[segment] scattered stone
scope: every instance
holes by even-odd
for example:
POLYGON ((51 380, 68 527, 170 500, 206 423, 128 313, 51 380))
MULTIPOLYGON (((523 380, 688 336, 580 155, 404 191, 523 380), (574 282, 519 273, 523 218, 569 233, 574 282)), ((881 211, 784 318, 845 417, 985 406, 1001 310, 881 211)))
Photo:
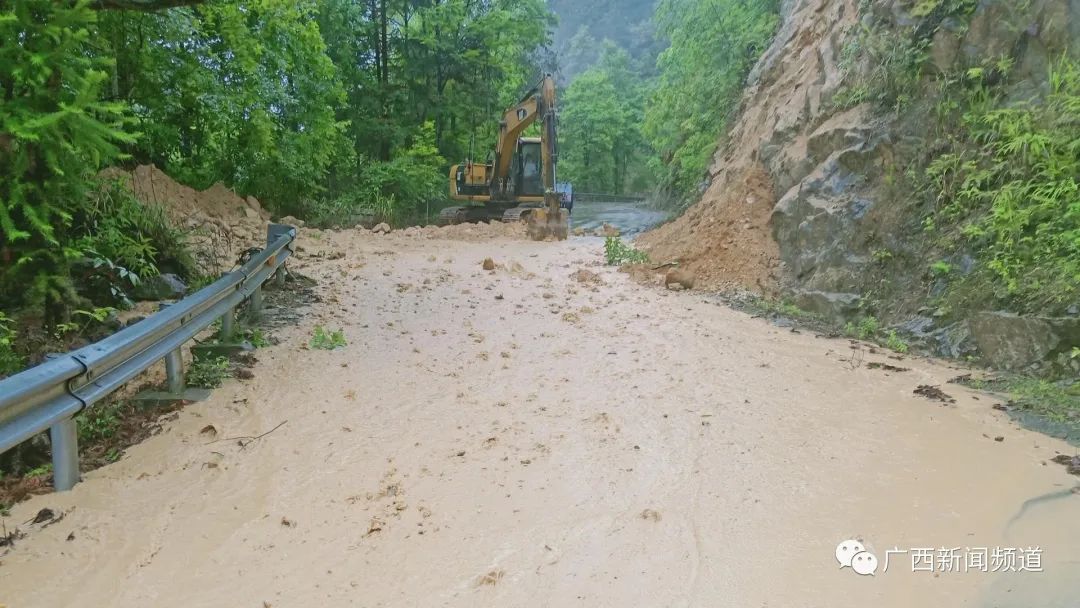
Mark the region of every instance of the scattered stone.
POLYGON ((207 425, 200 430, 200 435, 204 435, 210 438, 214 438, 218 435, 218 431, 214 425, 207 425))
POLYGON ((879 369, 888 372, 894 372, 899 373, 912 371, 908 368, 904 368, 895 366, 885 363, 872 362, 867 364, 867 369, 879 369))
POLYGON ((576 281, 582 283, 602 283, 602 280, 599 275, 591 271, 584 269, 580 269, 571 275, 571 278, 576 281))
POLYGON ((376 234, 383 234, 381 235, 389 234, 392 230, 388 224, 384 222, 379 224, 372 228, 372 232, 376 234))
POLYGON ((601 228, 597 229, 595 233, 598 236, 609 238, 618 237, 621 235, 621 231, 617 228, 609 224, 604 223, 601 228))
POLYGON ((495 270, 495 263, 493 259, 489 257, 483 260, 482 265, 483 270, 487 271, 491 271, 495 270))
POLYGON ((921 385, 914 390, 914 394, 919 395, 931 400, 938 401, 945 404, 955 404, 956 400, 952 397, 941 390, 939 386, 925 385, 921 385))
POLYGON ((692 271, 680 269, 673 269, 667 273, 664 280, 664 284, 667 289, 676 289, 689 290, 693 288, 695 283, 696 277, 692 271))
POLYGON ((1069 474, 1080 476, 1080 455, 1075 456, 1071 456, 1064 454, 1060 454, 1052 459, 1053 462, 1066 466, 1069 474))
POLYGON ((55 519, 55 515, 54 511, 48 508, 42 508, 29 523, 36 524, 44 523, 55 519))
POLYGON ((650 509, 644 509, 640 516, 642 519, 657 522, 661 521, 662 517, 658 510, 650 509))
POLYGON ((477 586, 483 586, 487 585, 494 586, 505 576, 505 572, 500 569, 494 569, 485 574, 480 577, 477 583, 477 586))

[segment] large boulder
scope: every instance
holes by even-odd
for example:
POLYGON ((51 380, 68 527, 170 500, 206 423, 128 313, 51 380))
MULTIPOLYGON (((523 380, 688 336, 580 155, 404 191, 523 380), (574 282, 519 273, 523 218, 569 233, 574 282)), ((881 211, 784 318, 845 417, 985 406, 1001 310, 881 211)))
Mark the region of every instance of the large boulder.
POLYGON ((183 298, 189 288, 182 279, 174 274, 162 274, 144 280, 134 289, 134 297, 139 300, 150 301, 173 300, 183 298))
POLYGON ((1080 346, 1080 318, 1025 317, 1005 312, 983 312, 973 315, 969 321, 972 338, 983 361, 993 367, 1008 370, 1056 371, 1061 372, 1065 369, 1046 370, 1047 367, 1058 367, 1070 365, 1072 349, 1080 346))

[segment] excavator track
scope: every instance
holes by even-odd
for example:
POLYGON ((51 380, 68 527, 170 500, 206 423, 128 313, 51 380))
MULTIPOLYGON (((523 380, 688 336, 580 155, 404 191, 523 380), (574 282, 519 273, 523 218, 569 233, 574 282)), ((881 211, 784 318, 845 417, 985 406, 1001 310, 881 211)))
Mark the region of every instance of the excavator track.
POLYGON ((438 225, 443 226, 456 225, 468 222, 468 207, 448 207, 440 212, 438 220, 438 225))

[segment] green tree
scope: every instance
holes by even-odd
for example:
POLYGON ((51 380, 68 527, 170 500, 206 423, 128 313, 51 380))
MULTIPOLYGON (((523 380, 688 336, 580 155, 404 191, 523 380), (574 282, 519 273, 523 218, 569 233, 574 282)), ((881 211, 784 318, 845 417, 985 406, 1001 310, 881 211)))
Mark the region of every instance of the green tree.
POLYGON ((100 101, 99 95, 108 78, 110 61, 85 51, 98 17, 87 2, 59 3, 48 0, 21 0, 0 9, 0 142, 0 298, 5 306, 31 302, 45 304, 47 324, 60 322, 69 303, 75 300, 68 262, 81 255, 70 247, 69 231, 74 213, 84 200, 93 176, 102 165, 120 157, 120 146, 134 142, 124 104, 100 101))
POLYGON ((562 149, 561 168, 563 177, 573 182, 578 190, 620 194, 629 190, 641 192, 652 186, 646 162, 649 151, 641 131, 644 109, 645 82, 632 66, 628 52, 609 41, 596 65, 579 75, 568 88, 563 100, 561 141, 562 149))
POLYGON ((337 112, 347 99, 315 18, 317 6, 313 0, 253 0, 244 2, 210 3, 193 8, 151 13, 123 11, 107 13, 102 20, 100 34, 109 46, 100 50, 116 58, 111 90, 113 98, 131 104, 145 134, 133 151, 136 160, 155 163, 180 180, 202 188, 221 180, 244 194, 253 194, 283 209, 321 190, 331 165, 350 155, 344 136, 346 124, 338 120, 337 112))
POLYGON ((658 84, 647 105, 645 116, 645 134, 657 152, 665 174, 662 186, 686 198, 696 191, 708 168, 711 157, 732 113, 736 109, 746 76, 771 39, 778 23, 778 0, 659 0, 656 16, 659 34, 670 40, 670 47, 660 55, 658 84))

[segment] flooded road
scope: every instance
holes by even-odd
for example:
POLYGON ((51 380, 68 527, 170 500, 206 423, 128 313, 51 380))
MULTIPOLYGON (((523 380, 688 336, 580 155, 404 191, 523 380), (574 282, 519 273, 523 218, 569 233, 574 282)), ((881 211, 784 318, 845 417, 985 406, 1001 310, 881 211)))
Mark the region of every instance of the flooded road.
POLYGON ((369 231, 304 231, 292 269, 318 280, 321 300, 306 310, 301 325, 273 330, 280 344, 256 351, 255 379, 229 381, 208 400, 161 421, 163 431, 125 453, 118 463, 90 472, 72 492, 35 497, 14 507, 0 528, 28 533, 0 558, 0 604, 14 607, 177 608, 214 607, 688 607, 790 608, 873 607, 1074 608, 1080 569, 1080 497, 1065 496, 1020 507, 1033 497, 1068 489, 1077 481, 1048 460, 1067 444, 1017 427, 989 396, 947 382, 962 371, 943 364, 774 326, 692 292, 669 292, 633 283, 627 275, 605 265, 599 238, 535 244, 520 235, 483 237, 484 231, 514 230, 502 224, 372 235, 369 231), (855 540, 881 564, 872 576, 838 566, 837 544, 855 540), (316 326, 343 333, 348 345, 333 351, 310 348, 316 326), (940 403, 914 393, 919 386, 940 386, 956 403, 940 403), (59 515, 47 526, 30 523, 46 507, 59 515), (981 549, 990 552, 984 571, 966 561, 981 549), (912 560, 916 551, 930 552, 932 572, 912 560), (1012 548, 1007 571, 991 555, 1012 548), (1039 549, 1038 571, 1026 552, 1039 549))
POLYGON ((649 208, 646 202, 577 202, 574 206, 572 217, 572 228, 581 228, 589 232, 599 228, 606 223, 616 227, 621 231, 623 235, 632 236, 652 228, 666 220, 670 213, 649 208))

